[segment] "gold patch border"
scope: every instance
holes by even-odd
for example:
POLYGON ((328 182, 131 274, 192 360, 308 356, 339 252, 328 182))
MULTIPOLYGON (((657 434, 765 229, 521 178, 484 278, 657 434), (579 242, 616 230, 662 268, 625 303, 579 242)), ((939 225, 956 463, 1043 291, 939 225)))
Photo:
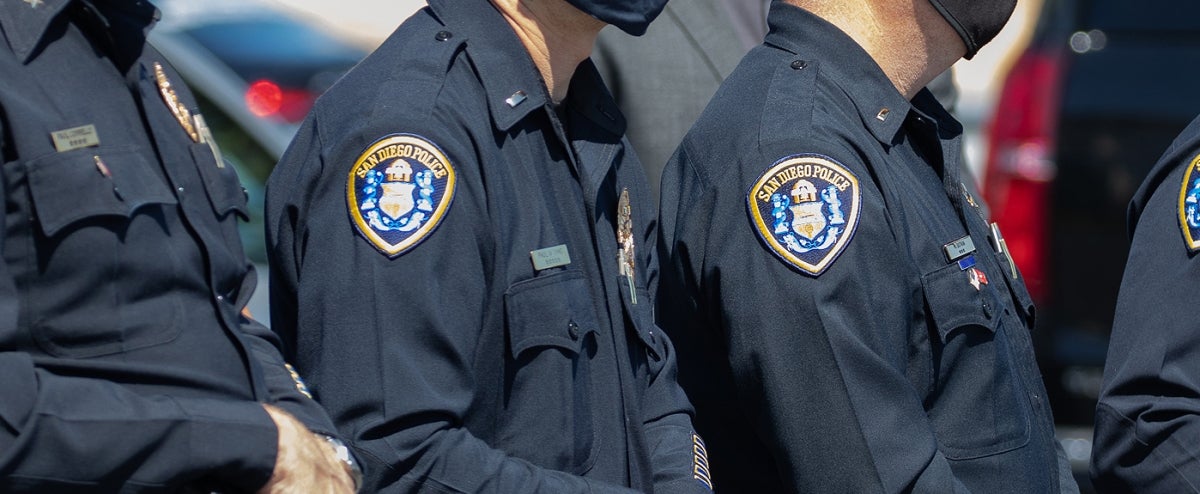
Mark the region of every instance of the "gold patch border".
POLYGON ((1200 153, 1191 160, 1188 168, 1184 173, 1178 201, 1177 214, 1182 232, 1187 246, 1190 252, 1195 252, 1200 249, 1200 240, 1192 237, 1191 230, 1188 226, 1185 211, 1185 202, 1194 171, 1200 166, 1200 153))
POLYGON ((357 158, 350 170, 347 182, 347 205, 359 232, 379 250, 390 258, 395 258, 411 249, 422 241, 438 226, 453 200, 456 190, 457 175, 452 164, 440 147, 422 136, 406 133, 399 133, 386 136, 375 141, 357 158), (402 242, 393 246, 376 233, 364 219, 362 213, 358 208, 359 203, 355 187, 355 172, 366 160, 370 155, 387 146, 396 144, 409 144, 429 152, 441 161, 446 167, 448 174, 446 190, 433 215, 424 225, 402 242))
POLYGON ((747 205, 759 235, 771 248, 778 257, 814 276, 820 276, 839 255, 856 231, 861 204, 861 189, 857 177, 839 163, 829 157, 813 154, 787 156, 779 160, 760 176, 747 196, 747 205), (854 200, 847 223, 849 227, 844 235, 835 244, 821 262, 814 265, 799 258, 776 240, 770 228, 767 227, 756 202, 756 194, 765 184, 767 180, 783 169, 798 164, 816 164, 829 167, 851 180, 854 200))

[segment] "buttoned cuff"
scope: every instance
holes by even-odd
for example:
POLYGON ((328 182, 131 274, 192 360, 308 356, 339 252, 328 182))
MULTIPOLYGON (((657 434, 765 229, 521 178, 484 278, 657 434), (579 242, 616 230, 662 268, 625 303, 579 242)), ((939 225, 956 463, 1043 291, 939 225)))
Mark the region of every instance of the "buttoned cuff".
POLYGON ((254 402, 223 402, 201 401, 191 402, 180 399, 179 403, 191 419, 189 436, 193 465, 205 465, 204 471, 214 472, 214 480, 223 485, 234 487, 237 491, 254 492, 267 484, 273 474, 278 450, 278 431, 274 423, 261 404, 254 402))

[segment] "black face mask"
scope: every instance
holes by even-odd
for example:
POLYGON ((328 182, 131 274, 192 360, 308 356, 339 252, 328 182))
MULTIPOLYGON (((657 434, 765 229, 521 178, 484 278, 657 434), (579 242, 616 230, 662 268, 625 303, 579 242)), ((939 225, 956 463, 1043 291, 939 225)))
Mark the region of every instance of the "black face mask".
POLYGON ((595 18, 612 25, 633 36, 640 36, 645 33, 649 25, 661 12, 666 4, 667 0, 566 0, 572 5, 595 18))
POLYGON ((978 51, 983 46, 993 39, 1005 25, 1015 9, 1017 0, 992 0, 988 1, 970 0, 929 0, 932 4, 962 38, 967 48, 964 58, 971 59, 978 51))

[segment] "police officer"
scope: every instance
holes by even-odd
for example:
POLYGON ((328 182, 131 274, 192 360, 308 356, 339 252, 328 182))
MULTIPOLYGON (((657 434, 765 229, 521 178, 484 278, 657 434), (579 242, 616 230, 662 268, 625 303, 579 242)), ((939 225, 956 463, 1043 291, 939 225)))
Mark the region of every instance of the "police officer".
POLYGON ((709 440, 713 472, 724 492, 1073 492, 1077 489, 1058 443, 1031 345, 1033 306, 996 230, 988 226, 959 178, 962 128, 923 87, 962 56, 971 57, 1005 25, 1015 1, 887 0, 844 2, 788 0, 772 4, 766 41, 743 59, 683 142, 664 174, 661 245, 671 256, 663 274, 660 321, 677 343, 683 384, 697 408, 697 427, 709 440))
POLYGON ((367 489, 388 492, 708 492, 706 451, 691 426, 690 407, 677 383, 672 345, 655 327, 647 284, 655 275, 654 210, 640 165, 623 136, 624 122, 587 56, 604 22, 639 35, 662 8, 663 1, 521 0, 432 0, 320 99, 269 181, 267 197, 268 242, 272 263, 272 322, 295 353, 296 363, 367 465, 367 489))
POLYGON ((1100 397, 1095 416, 1095 436, 1092 460, 1092 477, 1098 492, 1179 493, 1200 491, 1200 449, 1196 448, 1200 429, 1200 332, 1195 323, 1200 294, 1196 287, 1200 266, 1195 257, 1200 245, 1200 117, 1184 130, 1148 175, 1131 202, 1129 210, 1129 231, 1132 241, 1118 300, 1100 397))
POLYGON ((4 3, 0 11, 0 151, 5 225, 0 232, 0 459, 0 492, 174 492, 183 489, 235 492, 351 492, 353 481, 332 444, 320 435, 336 432, 325 412, 304 394, 282 359, 273 333, 240 314, 256 283, 237 236, 236 221, 247 213, 245 199, 233 169, 221 161, 193 98, 161 56, 145 44, 145 34, 159 14, 148 2, 128 0, 24 0, 4 3))

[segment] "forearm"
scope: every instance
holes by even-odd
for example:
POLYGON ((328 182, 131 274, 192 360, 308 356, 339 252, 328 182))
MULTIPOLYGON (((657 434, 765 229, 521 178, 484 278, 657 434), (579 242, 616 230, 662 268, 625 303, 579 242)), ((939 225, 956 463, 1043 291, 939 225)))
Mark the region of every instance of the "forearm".
POLYGON ((713 483, 707 452, 703 439, 697 433, 693 424, 693 409, 678 381, 678 369, 673 343, 663 331, 657 331, 658 359, 652 359, 650 384, 645 395, 643 429, 650 452, 656 491, 665 492, 711 492, 713 483))
MULTIPOLYGON (((1200 414, 1171 411, 1166 407, 1158 413, 1146 411, 1136 414, 1125 414, 1112 405, 1113 397, 1108 396, 1097 406, 1094 452, 1092 463, 1093 483, 1100 488, 1100 492, 1113 493, 1137 492, 1142 493, 1169 493, 1200 492, 1196 486, 1200 486, 1200 450, 1193 441, 1180 440, 1200 436, 1200 414)), ((1144 396, 1139 399, 1127 396, 1123 403, 1118 399, 1118 406, 1136 401, 1153 402, 1155 398, 1144 396)))
POLYGON ((277 431, 259 403, 175 399, 165 396, 142 396, 113 383, 101 380, 58 376, 37 368, 27 355, 20 353, 0 353, 0 414, 0 492, 41 492, 58 489, 109 492, 127 489, 176 489, 195 484, 213 485, 251 492, 268 481, 275 463, 277 431))
MULTIPOLYGON (((400 432, 398 437, 374 440, 359 439, 355 444, 359 457, 365 459, 367 476, 363 492, 400 493, 515 493, 543 494, 598 493, 629 494, 637 492, 624 487, 603 483, 563 472, 542 468, 493 448, 462 428, 441 430, 426 436, 416 431, 400 432), (395 449, 394 445, 411 444, 412 448, 395 449)), ((369 431, 359 436, 376 436, 376 431, 369 431)))

